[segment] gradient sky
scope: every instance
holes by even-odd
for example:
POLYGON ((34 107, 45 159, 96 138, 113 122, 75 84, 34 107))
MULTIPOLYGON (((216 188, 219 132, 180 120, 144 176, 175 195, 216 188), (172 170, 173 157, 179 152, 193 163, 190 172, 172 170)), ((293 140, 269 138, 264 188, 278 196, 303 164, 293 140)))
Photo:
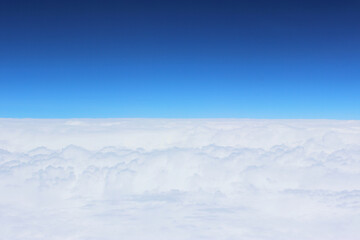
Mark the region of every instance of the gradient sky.
POLYGON ((248 0, 158 1, 154 0, 140 1, 73 0, 65 1, 32 1, 0 0, 0 117, 52 118, 105 117, 234 118, 315 118, 360 119, 360 1, 294 1, 248 0))

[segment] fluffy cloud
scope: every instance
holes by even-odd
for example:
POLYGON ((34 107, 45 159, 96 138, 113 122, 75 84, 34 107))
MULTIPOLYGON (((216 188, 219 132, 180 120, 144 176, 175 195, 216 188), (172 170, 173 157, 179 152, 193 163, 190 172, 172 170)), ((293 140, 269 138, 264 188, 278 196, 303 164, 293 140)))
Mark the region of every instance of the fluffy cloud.
POLYGON ((356 239, 360 234, 360 129, 360 121, 298 120, 170 120, 162 119, 142 120, 138 119, 78 120, 27 120, 1 119, 0 127, 0 239, 217 239, 356 239))

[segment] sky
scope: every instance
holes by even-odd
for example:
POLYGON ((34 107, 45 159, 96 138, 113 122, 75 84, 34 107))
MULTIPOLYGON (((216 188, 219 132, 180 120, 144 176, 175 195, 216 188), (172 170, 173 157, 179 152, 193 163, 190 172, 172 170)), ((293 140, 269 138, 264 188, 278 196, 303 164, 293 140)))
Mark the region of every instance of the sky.
POLYGON ((185 0, 111 1, 101 0, 41 1, 1 0, 0 5, 0 117, 12 118, 283 118, 360 119, 360 1, 296 1, 249 0, 243 1, 220 0, 192 1, 185 0))

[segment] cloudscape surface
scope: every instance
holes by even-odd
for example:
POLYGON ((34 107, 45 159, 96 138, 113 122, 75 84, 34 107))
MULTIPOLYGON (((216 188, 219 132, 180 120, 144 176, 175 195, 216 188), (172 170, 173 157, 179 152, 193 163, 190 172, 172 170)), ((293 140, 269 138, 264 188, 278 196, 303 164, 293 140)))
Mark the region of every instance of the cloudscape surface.
POLYGON ((32 120, 0 119, 0 239, 29 240, 45 239, 100 240, 125 239, 134 240, 157 239, 161 240, 176 239, 180 240, 207 239, 247 240, 282 239, 336 240, 340 239, 357 240, 360 234, 360 121, 310 120, 187 120, 149 119, 110 119, 32 120))
POLYGON ((96 0, 56 0, 52 1, 2 0, 0 4, 0 117, 61 118, 141 117, 192 118, 287 118, 360 119, 360 13, 360 2, 349 0, 340 1, 278 0, 223 0, 191 1, 140 0, 122 1, 96 0))

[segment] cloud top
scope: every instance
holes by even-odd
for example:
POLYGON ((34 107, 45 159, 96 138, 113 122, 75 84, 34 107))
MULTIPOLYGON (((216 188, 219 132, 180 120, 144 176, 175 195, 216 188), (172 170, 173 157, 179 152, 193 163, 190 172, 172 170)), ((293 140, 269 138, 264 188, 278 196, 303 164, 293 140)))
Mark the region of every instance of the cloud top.
POLYGON ((233 239, 353 239, 359 235, 360 215, 360 121, 304 120, 173 120, 161 119, 31 120, 1 119, 0 125, 0 221, 2 232, 0 239, 233 239))

